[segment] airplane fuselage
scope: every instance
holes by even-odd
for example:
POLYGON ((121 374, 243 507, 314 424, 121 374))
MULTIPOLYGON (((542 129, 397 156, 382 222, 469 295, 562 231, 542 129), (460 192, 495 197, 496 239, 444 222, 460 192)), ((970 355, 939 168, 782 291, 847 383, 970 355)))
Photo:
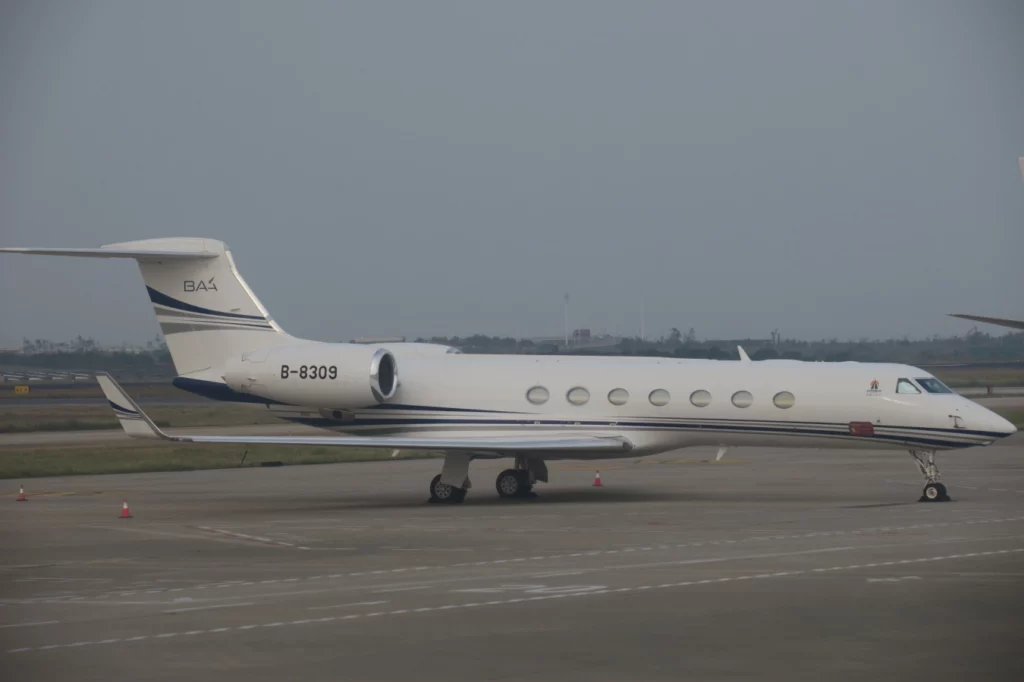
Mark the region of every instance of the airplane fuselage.
MULTIPOLYGON (((356 405, 345 403, 330 349, 349 344, 310 344, 308 365, 289 359, 290 365, 274 364, 274 353, 262 369, 267 385, 260 386, 266 396, 309 396, 302 405, 271 402, 270 407, 284 419, 354 435, 399 435, 425 437, 442 433, 469 437, 543 435, 579 433, 625 436, 634 445, 630 455, 647 455, 694 445, 920 449, 939 450, 985 445, 1004 435, 1006 422, 979 405, 952 392, 929 392, 946 389, 925 371, 907 365, 851 363, 812 363, 784 360, 752 362, 658 358, 497 355, 403 352, 402 343, 387 346, 397 359, 397 388, 387 401, 356 405)), ((290 347, 288 358, 303 358, 303 343, 290 347)), ((594 453, 597 458, 616 454, 594 453)))

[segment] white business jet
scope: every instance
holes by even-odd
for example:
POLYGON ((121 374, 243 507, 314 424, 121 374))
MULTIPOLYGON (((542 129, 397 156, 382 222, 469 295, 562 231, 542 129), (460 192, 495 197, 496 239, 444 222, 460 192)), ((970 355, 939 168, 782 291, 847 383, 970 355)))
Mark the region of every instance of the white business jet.
POLYGON ((289 420, 345 434, 317 436, 169 436, 159 429, 107 374, 97 378, 129 436, 195 443, 245 443, 429 450, 444 453, 444 467, 428 486, 432 502, 462 502, 470 486, 469 465, 474 458, 514 458, 514 467, 499 474, 495 485, 501 497, 526 496, 538 481, 548 481, 547 459, 592 460, 650 455, 692 446, 718 446, 720 457, 729 446, 751 446, 909 450, 926 481, 921 500, 937 501, 949 499, 933 457, 937 451, 987 445, 1016 431, 1011 422, 956 394, 924 370, 905 365, 784 361, 715 361, 655 358, 506 355, 464 355, 447 346, 415 343, 373 344, 323 343, 291 337, 273 320, 238 273, 227 245, 213 239, 171 238, 118 243, 94 249, 4 248, 3 252, 100 258, 132 258, 138 263, 178 374, 174 386, 208 398, 253 404, 289 420))

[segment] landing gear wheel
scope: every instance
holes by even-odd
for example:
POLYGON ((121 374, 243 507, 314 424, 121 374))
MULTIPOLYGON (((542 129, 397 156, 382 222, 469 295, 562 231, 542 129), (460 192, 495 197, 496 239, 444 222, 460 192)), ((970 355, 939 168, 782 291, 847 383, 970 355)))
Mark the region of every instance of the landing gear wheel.
POLYGON ((935 502, 950 501, 946 488, 942 483, 929 483, 924 488, 920 501, 925 502, 935 502))
POLYGON ((918 502, 945 502, 950 500, 945 486, 939 482, 940 473, 936 464, 933 451, 919 451, 911 450, 910 452, 919 470, 927 481, 918 502))
POLYGON ((468 491, 464 488, 458 488, 441 482, 441 475, 437 474, 432 480, 430 484, 430 503, 451 503, 455 504, 463 502, 468 491))
POLYGON ((530 496, 532 488, 528 471, 510 469, 501 472, 496 479, 496 488, 499 496, 503 498, 524 497, 530 496))

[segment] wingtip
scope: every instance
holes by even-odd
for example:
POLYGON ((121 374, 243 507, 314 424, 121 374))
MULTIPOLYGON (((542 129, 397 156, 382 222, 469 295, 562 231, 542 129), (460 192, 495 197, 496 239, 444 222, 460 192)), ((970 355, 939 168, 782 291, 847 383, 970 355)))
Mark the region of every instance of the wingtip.
POLYGON ((110 406, 122 427, 128 436, 135 438, 160 439, 170 438, 163 433, 120 386, 108 372, 96 372, 96 378, 110 406))

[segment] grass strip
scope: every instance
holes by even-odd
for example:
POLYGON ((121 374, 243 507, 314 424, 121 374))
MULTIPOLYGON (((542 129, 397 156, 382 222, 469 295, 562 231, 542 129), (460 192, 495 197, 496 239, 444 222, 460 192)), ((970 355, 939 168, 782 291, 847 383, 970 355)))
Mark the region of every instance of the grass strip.
MULTIPOLYGON (((286 465, 296 465, 385 460, 392 460, 392 451, 379 449, 251 445, 195 444, 191 445, 147 443, 137 446, 113 448, 103 447, 60 449, 29 449, 18 451, 0 451, 0 479, 82 475, 260 467, 262 462, 280 462, 286 465)), ((401 451, 395 459, 415 459, 437 457, 437 453, 413 451, 401 451)))

